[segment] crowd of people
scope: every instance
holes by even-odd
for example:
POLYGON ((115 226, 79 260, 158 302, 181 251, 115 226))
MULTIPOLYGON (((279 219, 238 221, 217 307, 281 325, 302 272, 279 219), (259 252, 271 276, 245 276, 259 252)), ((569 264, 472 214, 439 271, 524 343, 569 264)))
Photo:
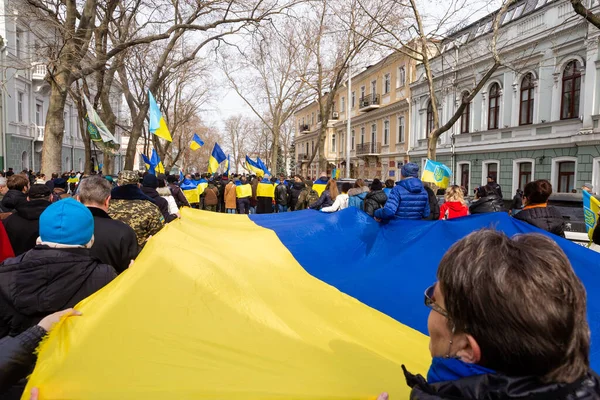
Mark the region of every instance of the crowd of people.
MULTIPOLYGON (((309 209, 330 213, 354 206, 381 223, 395 218, 404 219, 448 220, 473 214, 505 211, 501 188, 490 175, 487 185, 476 189, 474 199, 470 201, 464 188, 454 185, 443 191, 444 201, 440 206, 435 188, 419 179, 419 166, 408 162, 402 167, 400 181, 374 179, 368 184, 362 180, 337 182, 323 173, 318 179, 254 176, 205 176, 188 174, 184 176, 143 174, 125 170, 120 172, 115 183, 111 177, 95 174, 87 176, 80 173, 53 174, 49 180, 42 174, 5 172, 0 177, 0 349, 0 396, 4 399, 19 399, 24 387, 23 378, 32 371, 36 360, 32 350, 62 314, 77 315, 72 307, 107 284, 131 265, 144 245, 168 223, 180 217, 179 209, 188 206, 208 211, 235 214, 294 212, 309 209), (186 193, 194 189, 198 195, 191 203, 186 193), (5 370, 5 363, 13 366, 5 370)), ((581 298, 581 285, 573 274, 564 255, 555 243, 541 236, 532 235, 522 239, 509 239, 498 233, 486 232, 464 239, 455 245, 440 264, 439 283, 426 291, 426 304, 446 320, 429 326, 432 339, 434 360, 447 355, 481 366, 481 375, 499 371, 512 377, 514 371, 520 377, 529 367, 538 377, 579 388, 583 382, 592 382, 597 392, 598 379, 589 370, 589 340, 578 327, 578 348, 551 349, 561 361, 557 353, 577 351, 577 368, 570 371, 555 362, 536 367, 537 354, 549 354, 549 345, 536 354, 535 345, 530 351, 510 342, 494 344, 493 335, 474 318, 468 305, 475 301, 485 304, 484 296, 492 296, 493 292, 477 293, 446 273, 453 268, 469 268, 472 275, 495 276, 487 261, 490 256, 469 258, 463 263, 455 260, 501 244, 515 249, 516 260, 526 260, 538 268, 551 263, 573 296, 567 307, 574 307, 577 314, 585 315, 585 297, 581 298), (535 242, 543 245, 552 258, 527 253, 536 250, 535 242), (489 340, 470 336, 483 333, 492 335, 489 340), (506 359, 511 352, 520 355, 513 360, 506 359), (453 340, 462 331, 467 339, 453 340), (440 343, 447 339, 450 344, 450 351, 440 343), (451 332, 443 328, 451 325, 451 332)), ((560 213, 547 204, 553 187, 546 179, 527 183, 520 195, 521 202, 509 211, 515 218, 564 237, 564 223, 560 213)), ((431 380, 426 382, 407 373, 407 378, 415 390, 430 390, 431 380)), ((505 263, 507 268, 517 268, 505 254, 496 254, 492 260, 505 263)), ((537 302, 552 296, 534 286, 537 302)), ((501 279, 491 281, 499 292, 505 289, 501 279)), ((529 317, 536 318, 524 312, 517 321, 526 325, 529 317)), ((539 283, 527 281, 522 283, 524 289, 539 283)), ((510 303, 501 312, 514 312, 510 303)), ((513 326, 517 338, 522 326, 513 326)))

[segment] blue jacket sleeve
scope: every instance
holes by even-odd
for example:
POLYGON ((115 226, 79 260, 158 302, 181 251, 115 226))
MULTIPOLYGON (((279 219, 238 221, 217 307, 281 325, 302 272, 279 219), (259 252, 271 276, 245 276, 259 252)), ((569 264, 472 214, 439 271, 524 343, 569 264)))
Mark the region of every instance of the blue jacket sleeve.
POLYGON ((395 215, 399 205, 400 201, 400 193, 398 189, 394 188, 389 194, 387 202, 385 203, 385 207, 380 209, 376 210, 374 216, 377 218, 384 220, 388 220, 392 219, 395 215))
POLYGON ((431 213, 429 199, 429 197, 426 192, 425 195, 426 204, 423 211, 423 218, 427 218, 429 217, 431 213))

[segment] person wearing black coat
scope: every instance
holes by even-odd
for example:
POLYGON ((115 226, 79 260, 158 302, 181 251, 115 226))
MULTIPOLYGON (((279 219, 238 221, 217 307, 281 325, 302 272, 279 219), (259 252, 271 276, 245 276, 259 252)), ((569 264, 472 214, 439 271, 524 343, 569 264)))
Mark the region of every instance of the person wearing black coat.
POLYGON ((428 183, 426 183, 423 185, 428 195, 430 211, 430 215, 424 220, 432 220, 436 221, 439 220, 440 213, 440 209, 439 202, 435 193, 430 187, 428 183))
POLYGON ((548 199, 552 192, 552 187, 549 181, 545 180, 536 180, 527 184, 524 189, 523 198, 525 202, 525 207, 518 214, 514 215, 514 218, 532 225, 561 237, 565 237, 564 229, 565 227, 565 222, 563 217, 559 210, 547 204, 548 199))
POLYGON ((3 212, 13 212, 18 206, 27 202, 27 194, 29 187, 29 179, 19 174, 10 176, 7 181, 8 192, 4 196, 0 204, 3 212))
POLYGON ((135 231, 128 225, 120 221, 112 219, 108 214, 108 209, 110 200, 111 186, 107 180, 100 176, 92 176, 81 181, 78 191, 78 200, 86 206, 94 217, 94 242, 91 248, 91 255, 98 258, 102 263, 110 265, 119 273, 123 272, 137 256, 139 252, 138 240, 135 231))
POLYGON ((33 184, 29 191, 28 202, 18 204, 15 212, 3 221, 4 226, 15 254, 17 256, 35 247, 37 239, 39 235, 39 219, 41 214, 47 207, 51 205, 50 201, 52 193, 50 189, 45 185, 41 184, 33 184))
MULTIPOLYGON (((43 317, 51 313, 74 306, 112 281, 117 275, 112 266, 103 264, 89 252, 93 241, 94 220, 89 210, 82 204, 73 199, 65 199, 51 205, 40 215, 40 238, 35 248, 19 256, 5 260, 0 266, 0 338, 18 335, 40 322, 43 317)), ((2 400, 14 398, 9 396, 2 396, 2 400)), ((22 392, 22 388, 17 389, 11 392, 22 392)), ((31 363, 30 370, 34 367, 31 363)))
POLYGON ((294 211, 299 198, 300 194, 305 187, 305 185, 302 179, 299 175, 296 175, 290 189, 290 211, 294 211))
POLYGON ((82 315, 73 309, 67 309, 49 315, 42 319, 38 324, 31 327, 15 337, 7 336, 0 340, 0 395, 5 396, 7 391, 21 380, 25 378, 31 371, 31 365, 36 363, 36 358, 35 351, 41 341, 59 320, 65 315, 82 315))
POLYGON ((375 210, 379 209, 384 207, 387 200, 387 196, 383 190, 383 185, 379 179, 374 179, 371 185, 370 192, 366 196, 364 202, 364 210, 369 216, 373 217, 375 210))
POLYGON ((470 214, 477 214, 495 212, 500 212, 504 211, 504 204, 502 199, 497 193, 495 189, 489 185, 477 188, 476 199, 469 208, 470 214))
POLYGON ((145 195, 152 199, 159 208, 163 216, 166 223, 170 222, 176 219, 178 217, 169 213, 168 201, 159 194, 157 190, 158 186, 158 180, 156 176, 151 174, 147 174, 143 179, 141 190, 145 195))
POLYGON ((333 201, 331 197, 329 189, 325 189, 317 201, 309 206, 310 209, 320 210, 321 208, 328 207, 332 205, 333 205, 333 201))

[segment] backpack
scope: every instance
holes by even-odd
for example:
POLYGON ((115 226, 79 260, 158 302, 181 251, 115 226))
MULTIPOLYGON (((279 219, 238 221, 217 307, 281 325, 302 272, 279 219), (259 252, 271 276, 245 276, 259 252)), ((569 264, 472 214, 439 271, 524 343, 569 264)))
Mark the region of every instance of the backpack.
POLYGON ((366 198, 367 192, 364 192, 357 195, 351 196, 349 196, 348 207, 355 207, 361 210, 364 210, 364 199, 366 198))
POLYGON ((316 191, 312 189, 311 189, 307 197, 307 207, 308 207, 312 204, 318 201, 320 197, 316 191))

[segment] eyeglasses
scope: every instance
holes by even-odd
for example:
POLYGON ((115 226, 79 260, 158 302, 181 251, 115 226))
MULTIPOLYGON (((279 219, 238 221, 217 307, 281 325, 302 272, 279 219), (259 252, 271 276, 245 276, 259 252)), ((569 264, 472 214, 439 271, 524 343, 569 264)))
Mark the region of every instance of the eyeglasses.
POLYGON ((447 311, 436 303, 433 298, 436 283, 435 283, 429 287, 425 290, 424 297, 424 302, 425 306, 437 312, 446 318, 451 319, 447 311))

